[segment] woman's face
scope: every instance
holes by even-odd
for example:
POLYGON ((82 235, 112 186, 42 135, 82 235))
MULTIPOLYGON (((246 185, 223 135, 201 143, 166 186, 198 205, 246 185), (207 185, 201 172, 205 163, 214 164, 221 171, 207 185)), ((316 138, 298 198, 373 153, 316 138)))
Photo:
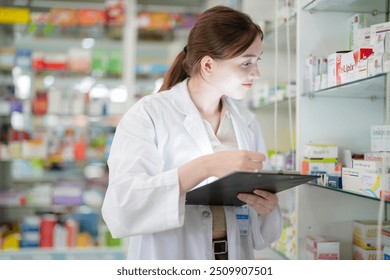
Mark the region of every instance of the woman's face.
POLYGON ((225 95, 235 99, 243 99, 250 88, 251 88, 254 80, 260 78, 260 73, 258 68, 258 64, 262 51, 262 42, 259 36, 258 36, 247 50, 239 56, 228 60, 213 60, 215 61, 213 70, 207 82, 212 85, 223 95, 225 95))

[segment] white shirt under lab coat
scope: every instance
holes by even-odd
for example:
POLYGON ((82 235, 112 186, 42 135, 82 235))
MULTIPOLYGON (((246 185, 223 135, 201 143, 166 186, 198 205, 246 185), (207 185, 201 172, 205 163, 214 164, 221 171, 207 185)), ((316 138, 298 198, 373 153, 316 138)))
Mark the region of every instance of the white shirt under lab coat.
MULTIPOLYGON (((190 97, 186 80, 166 92, 145 97, 140 100, 125 114, 119 123, 114 137, 108 161, 109 171, 109 184, 102 207, 102 216, 114 238, 129 237, 128 259, 214 259, 212 244, 212 218, 210 208, 206 206, 185 205, 185 196, 179 194, 178 167, 197 157, 214 152, 200 115, 190 97)), ((281 231, 281 217, 279 207, 270 214, 262 217, 249 207, 249 234, 241 236, 236 219, 236 207, 225 206, 229 259, 254 259, 254 249, 263 249, 279 238, 281 231)), ((247 110, 239 109, 231 99, 224 97, 232 118, 239 149, 254 150, 267 154, 261 130, 254 116, 247 110)), ((199 185, 205 184, 214 178, 210 178, 199 185)), ((265 168, 269 167, 265 162, 265 168)))

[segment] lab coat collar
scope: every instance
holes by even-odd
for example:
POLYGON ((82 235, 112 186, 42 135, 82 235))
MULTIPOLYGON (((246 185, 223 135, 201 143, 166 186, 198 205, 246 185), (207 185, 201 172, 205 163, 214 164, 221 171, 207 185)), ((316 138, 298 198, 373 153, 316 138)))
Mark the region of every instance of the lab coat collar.
POLYGON ((248 111, 246 115, 242 114, 237 105, 232 99, 224 97, 228 106, 229 110, 229 115, 230 113, 232 119, 233 125, 235 131, 239 149, 244 150, 255 150, 255 137, 253 132, 250 127, 251 122, 252 123, 255 116, 248 111))
MULTIPOLYGON (((172 88, 170 92, 173 104, 177 109, 180 112, 185 115, 184 126, 195 141, 203 154, 209 154, 213 152, 207 133, 200 115, 195 105, 190 97, 187 84, 188 78, 172 88)), ((254 135, 248 125, 253 121, 254 115, 250 114, 245 116, 241 113, 237 105, 234 101, 224 95, 224 99, 226 103, 229 114, 232 118, 234 128, 238 143, 239 149, 254 149, 254 135)))
MULTIPOLYGON (((183 81, 175 86, 171 89, 172 93, 172 101, 174 105, 183 115, 193 114, 195 110, 198 115, 199 114, 189 94, 187 83, 188 82, 188 78, 183 81)), ((225 96, 224 95, 224 100, 227 106, 226 110, 231 114, 235 115, 240 118, 248 124, 251 122, 251 118, 245 121, 245 117, 241 113, 237 107, 233 100, 225 96)))
POLYGON ((211 144, 208 137, 207 132, 203 124, 202 119, 199 112, 190 97, 187 85, 188 79, 187 79, 173 87, 170 92, 172 99, 173 104, 179 112, 186 116, 183 123, 185 128, 189 134, 197 144, 202 154, 210 154, 213 152, 211 144))
POLYGON ((188 88, 187 84, 188 82, 188 78, 176 85, 171 89, 172 99, 172 101, 174 105, 181 113, 185 115, 197 113, 198 115, 199 113, 195 105, 190 97, 188 88))

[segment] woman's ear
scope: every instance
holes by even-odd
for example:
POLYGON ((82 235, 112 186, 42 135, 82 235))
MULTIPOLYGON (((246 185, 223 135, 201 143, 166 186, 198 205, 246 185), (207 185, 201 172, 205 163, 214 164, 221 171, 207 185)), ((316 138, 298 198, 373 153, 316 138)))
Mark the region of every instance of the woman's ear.
POLYGON ((213 58, 209 56, 205 56, 201 59, 200 64, 200 66, 202 74, 206 75, 210 75, 212 72, 215 66, 215 62, 213 58))

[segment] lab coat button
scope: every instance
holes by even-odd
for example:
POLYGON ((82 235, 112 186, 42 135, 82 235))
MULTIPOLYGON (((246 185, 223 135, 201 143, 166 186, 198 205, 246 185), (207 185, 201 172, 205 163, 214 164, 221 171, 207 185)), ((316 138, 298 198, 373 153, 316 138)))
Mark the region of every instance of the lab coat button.
POLYGON ((203 211, 202 215, 204 216, 202 217, 209 217, 210 216, 210 212, 208 211, 203 211))

